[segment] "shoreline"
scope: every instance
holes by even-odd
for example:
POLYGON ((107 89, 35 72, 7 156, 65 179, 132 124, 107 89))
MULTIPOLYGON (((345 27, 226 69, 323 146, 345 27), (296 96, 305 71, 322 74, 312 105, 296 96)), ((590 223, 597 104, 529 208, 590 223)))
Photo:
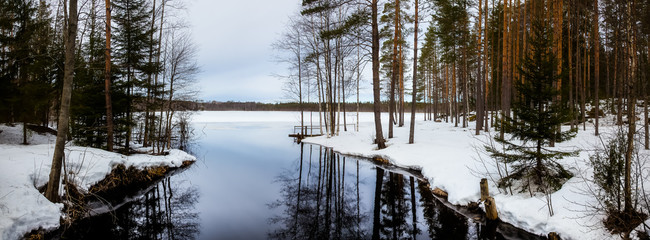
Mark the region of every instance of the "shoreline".
MULTIPOLYGON (((370 158, 358 155, 346 154, 334 150, 336 153, 347 156, 362 158, 367 160, 378 166, 386 167, 392 170, 398 170, 398 172, 404 172, 416 177, 419 182, 423 185, 430 194, 427 198, 428 198, 441 204, 445 207, 473 222, 489 229, 492 229, 494 232, 502 234, 507 239, 519 239, 517 238, 510 238, 514 235, 527 239, 546 239, 545 236, 533 233, 517 227, 500 219, 492 221, 487 220, 485 214, 484 209, 479 207, 477 204, 473 210, 470 205, 475 202, 463 205, 450 203, 446 198, 448 194, 447 192, 435 187, 432 187, 427 177, 422 172, 420 167, 416 166, 401 166, 379 156, 375 156, 370 158)), ((315 143, 307 143, 312 145, 322 146, 326 148, 332 148, 330 147, 315 143)))
MULTIPOLYGON (((132 167, 127 169, 124 165, 117 165, 106 178, 91 187, 90 192, 80 197, 86 203, 80 207, 84 207, 83 215, 65 222, 62 222, 60 226, 54 229, 35 229, 25 234, 22 239, 47 239, 55 237, 67 228, 85 219, 111 212, 120 208, 124 205, 139 199, 148 191, 165 178, 171 177, 192 167, 196 161, 185 160, 181 166, 177 167, 163 166, 141 169, 136 169, 132 167), (134 180, 123 180, 128 177, 130 179, 137 178, 134 180), (102 191, 93 191, 93 189, 102 189, 102 191), (121 179, 117 181, 114 179, 121 179)), ((76 207, 74 206, 65 206, 68 207, 76 207)))
MULTIPOLYGON (((545 235, 552 232, 558 233, 562 239, 621 239, 618 235, 610 233, 602 223, 605 215, 585 206, 593 205, 594 197, 585 193, 585 189, 593 186, 585 180, 594 173, 589 163, 589 157, 601 141, 599 137, 593 135, 593 124, 587 125, 587 129, 579 131, 578 136, 572 140, 556 145, 555 149, 580 150, 579 156, 565 158, 560 160, 574 175, 562 188, 551 194, 555 214, 550 217, 544 196, 538 194, 531 197, 527 192, 510 194, 496 187, 495 180, 498 176, 494 161, 482 149, 485 144, 490 142, 494 129, 474 136, 474 122, 470 122, 467 128, 455 127, 453 123, 426 121, 418 120, 416 124, 415 144, 408 144, 409 127, 395 127, 394 138, 388 140, 386 149, 377 150, 376 145, 372 144, 374 137, 374 123, 370 121, 362 122, 359 132, 341 130, 340 135, 328 138, 324 136, 305 138, 302 142, 329 147, 342 154, 368 158, 379 157, 389 160, 393 165, 419 168, 431 184, 431 188, 439 188, 449 193, 449 202, 454 205, 466 205, 480 198, 479 182, 481 178, 487 178, 491 196, 495 198, 500 220, 518 228, 537 235, 545 235)), ((601 119, 601 136, 606 137, 617 130, 612 115, 601 119)), ((650 151, 640 149, 640 154, 648 156, 650 151)), ((405 126, 408 126, 410 114, 406 114, 405 126)), ((383 122, 384 134, 387 134, 385 122, 383 122)))
MULTIPOLYGON (((63 203, 53 203, 46 199, 40 191, 47 183, 54 149, 54 136, 50 134, 40 134, 32 132, 29 137, 29 145, 17 145, 22 141, 15 139, 22 136, 22 125, 8 126, 0 123, 0 152, 4 153, 0 161, 0 239, 22 239, 35 230, 49 231, 60 227, 61 223, 73 218, 63 203)), ((71 195, 82 196, 95 193, 90 189, 111 176, 111 172, 120 166, 124 169, 132 169, 140 171, 148 171, 147 169, 158 169, 152 175, 156 173, 164 173, 196 161, 195 157, 183 151, 174 149, 168 150, 169 154, 156 156, 147 154, 134 154, 129 156, 94 148, 74 146, 69 144, 65 147, 66 164, 65 162, 66 181, 71 183, 69 188, 71 195)), ((62 196, 67 186, 63 180, 60 189, 62 196)), ((145 148, 138 151, 148 153, 145 148)))

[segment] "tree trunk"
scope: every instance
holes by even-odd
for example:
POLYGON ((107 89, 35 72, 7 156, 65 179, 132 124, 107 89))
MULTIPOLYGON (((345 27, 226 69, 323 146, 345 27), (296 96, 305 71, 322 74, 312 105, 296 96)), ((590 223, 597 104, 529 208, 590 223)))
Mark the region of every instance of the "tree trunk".
POLYGON ((453 108, 454 116, 455 120, 454 121, 455 127, 458 127, 459 117, 458 105, 457 96, 458 93, 457 88, 457 79, 456 74, 457 70, 456 61, 453 62, 452 71, 452 94, 453 108))
POLYGON ((627 145, 625 156, 624 196, 624 212, 629 214, 634 212, 632 204, 631 175, 631 167, 634 149, 634 137, 636 130, 636 111, 635 113, 636 102, 634 90, 634 85, 636 81, 636 70, 635 47, 634 49, 635 41, 632 31, 632 15, 631 10, 633 6, 630 2, 627 2, 627 36, 628 46, 626 50, 627 54, 626 53, 629 62, 627 74, 628 78, 627 89, 628 98, 627 99, 627 114, 628 122, 627 145))
MULTIPOLYGON (((403 56, 403 44, 399 44, 399 62, 398 60, 399 66, 399 123, 398 127, 403 127, 404 125, 404 111, 405 113, 404 106, 404 74, 403 67, 404 63, 403 56)), ((400 41, 402 40, 401 37, 401 30, 400 33, 400 41)))
POLYGON ((57 130, 57 136, 51 170, 49 177, 48 186, 45 193, 45 197, 52 202, 59 202, 59 187, 61 175, 61 171, 64 155, 65 142, 67 138, 69 123, 70 103, 72 91, 74 74, 75 56, 74 52, 75 48, 77 29, 77 0, 69 0, 69 16, 67 24, 65 51, 65 64, 63 89, 61 99, 61 108, 59 115, 57 130))
POLYGON ((504 7, 503 14, 503 26, 502 47, 502 66, 501 99, 502 115, 500 120, 501 122, 500 137, 503 138, 505 131, 503 124, 506 117, 509 116, 510 108, 509 100, 510 100, 509 82, 508 75, 509 68, 508 61, 508 41, 509 37, 508 30, 509 21, 508 8, 508 0, 504 0, 503 3, 504 7))
MULTIPOLYGON (((644 145, 646 150, 650 149, 650 134, 649 123, 648 114, 649 116, 648 109, 648 88, 649 84, 648 81, 645 81, 645 87, 643 91, 644 95, 644 123, 645 135, 644 133, 645 139, 645 143, 644 145)), ((647 52, 648 58, 648 63, 650 63, 650 52, 647 52)), ((650 51, 650 40, 647 41, 648 47, 648 51, 650 51)))
POLYGON ((106 10, 106 38, 105 61, 105 93, 106 113, 107 135, 107 151, 113 151, 113 118, 111 96, 111 31, 111 21, 110 0, 105 0, 106 10))
POLYGON ((393 42, 392 63, 392 77, 390 85, 390 90, 389 113, 389 129, 388 138, 393 138, 393 126, 395 121, 396 107, 395 96, 395 92, 396 84, 399 79, 399 75, 398 54, 399 17, 399 7, 400 3, 399 0, 395 1, 394 36, 393 42))
POLYGON ((570 126, 571 130, 575 129, 575 112, 574 108, 575 108, 574 100, 573 87, 574 83, 573 76, 573 38, 572 34, 573 24, 573 17, 574 11, 570 9, 569 13, 568 36, 569 34, 568 45, 568 55, 569 73, 568 71, 569 79, 569 97, 568 101, 569 105, 569 111, 571 115, 570 126))
POLYGON ((488 94, 489 90, 488 85, 488 75, 489 71, 488 64, 489 55, 488 42, 488 16, 489 12, 488 7, 488 0, 485 0, 484 7, 485 11, 484 16, 484 31, 485 37, 483 50, 484 52, 484 71, 483 76, 481 81, 483 82, 484 86, 484 96, 482 100, 482 104, 484 111, 484 115, 482 119, 484 119, 484 128, 486 132, 489 131, 488 118, 488 94))
MULTIPOLYGON (((158 47, 156 55, 156 63, 160 65, 160 60, 162 45, 162 38, 165 8, 166 2, 167 0, 163 0, 161 3, 161 13, 159 25, 158 43, 158 47)), ((157 149, 159 154, 161 150, 160 147, 161 141, 160 136, 161 132, 162 120, 162 115, 163 107, 161 102, 160 109, 160 116, 157 139, 153 141, 153 145, 158 145, 157 149)), ((151 124, 153 130, 152 136, 156 136, 155 131, 155 111, 152 111, 152 113, 151 124)), ((154 85, 158 88, 158 79, 160 71, 156 71, 154 78, 154 85)), ((155 91, 154 101, 157 101, 163 97, 158 97, 159 92, 155 91)), ((156 147, 152 145, 152 149, 156 149, 156 147)))
POLYGON ((372 59, 373 85, 373 98, 374 102, 373 105, 374 111, 375 133, 375 142, 379 149, 386 148, 381 123, 381 107, 380 92, 379 69, 379 45, 378 16, 378 0, 372 0, 371 4, 372 38, 372 43, 371 45, 372 51, 371 55, 372 59))
POLYGON ((594 93, 595 105, 595 135, 598 136, 599 134, 599 119, 600 115, 599 113, 600 109, 599 102, 599 83, 600 79, 599 56, 600 50, 599 17, 598 0, 594 0, 594 10, 593 23, 594 29, 592 34, 594 38, 594 74, 595 80, 594 78, 595 87, 594 93))
POLYGON ((482 62, 482 57, 483 57, 481 49, 482 45, 481 46, 482 36, 482 18, 483 10, 482 5, 482 0, 479 0, 478 9, 478 34, 477 39, 478 65, 477 72, 478 78, 476 81, 476 95, 475 99, 476 105, 476 118, 475 135, 479 135, 483 125, 483 104, 482 89, 483 89, 482 85, 483 81, 482 62))
MULTIPOLYGON (((152 76, 153 74, 150 69, 147 74, 147 85, 148 83, 147 90, 146 101, 145 105, 144 134, 143 147, 148 147, 150 144, 150 134, 152 126, 150 124, 150 120, 151 116, 150 116, 152 100, 152 76)), ((152 19, 150 27, 150 39, 148 57, 148 63, 150 67, 153 66, 154 38, 154 29, 156 17, 156 1, 154 0, 152 9, 152 19)))
POLYGON ((416 94, 417 82, 417 62, 418 58, 417 54, 418 48, 417 49, 418 37, 418 11, 419 9, 418 0, 415 0, 415 11, 414 42, 414 47, 413 80, 411 111, 410 131, 409 138, 409 144, 414 144, 414 137, 416 106, 416 101, 417 101, 416 97, 417 93, 416 94))
POLYGON ((304 110, 302 92, 302 67, 301 48, 300 35, 300 31, 298 31, 298 38, 297 55, 296 53, 298 60, 298 70, 299 100, 300 111, 301 117, 300 116, 301 122, 301 131, 303 135, 307 134, 306 130, 304 127, 304 110))

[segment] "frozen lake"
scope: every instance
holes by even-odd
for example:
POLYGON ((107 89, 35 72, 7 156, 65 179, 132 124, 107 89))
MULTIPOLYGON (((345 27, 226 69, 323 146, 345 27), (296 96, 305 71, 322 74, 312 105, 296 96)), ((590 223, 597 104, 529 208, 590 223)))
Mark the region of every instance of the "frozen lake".
MULTIPOLYGON (((200 160, 189 169, 164 180, 139 199, 125 205, 112 213, 89 218, 67 230, 65 235, 70 238, 99 239, 265 239, 269 238, 290 239, 371 239, 374 235, 384 239, 402 238, 415 239, 504 239, 502 235, 458 214, 433 199, 427 186, 419 184, 417 177, 407 171, 388 166, 378 166, 366 159, 340 155, 316 145, 298 144, 287 136, 298 122, 299 113, 287 112, 199 112, 193 123, 196 136, 191 152, 200 160)), ((511 233, 515 237, 529 238, 524 232, 511 233)))

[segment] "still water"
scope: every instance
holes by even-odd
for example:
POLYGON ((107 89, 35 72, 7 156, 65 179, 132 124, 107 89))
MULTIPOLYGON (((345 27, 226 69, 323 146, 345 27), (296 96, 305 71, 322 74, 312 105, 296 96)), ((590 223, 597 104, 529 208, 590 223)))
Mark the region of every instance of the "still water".
POLYGON ((341 155, 320 146, 294 143, 287 135, 293 127, 291 122, 217 122, 194 124, 196 139, 192 151, 200 160, 189 169, 159 182, 143 195, 112 212, 88 218, 63 231, 62 239, 369 239, 376 237, 383 239, 528 239, 535 237, 523 232, 495 226, 487 227, 468 219, 434 199, 428 186, 407 170, 389 166, 378 166, 366 159, 341 155))

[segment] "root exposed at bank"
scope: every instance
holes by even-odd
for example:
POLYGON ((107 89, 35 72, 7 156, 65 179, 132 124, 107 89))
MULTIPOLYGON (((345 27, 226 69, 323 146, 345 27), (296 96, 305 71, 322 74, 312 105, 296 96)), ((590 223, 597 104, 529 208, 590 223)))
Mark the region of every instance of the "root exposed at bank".
POLYGON ((123 165, 117 165, 106 177, 89 188, 89 193, 107 199, 121 199, 132 193, 134 193, 140 190, 154 182, 159 180, 166 176, 171 171, 176 169, 185 168, 189 166, 194 162, 185 160, 179 168, 163 166, 153 167, 148 167, 142 170, 132 167, 127 168, 123 165))

